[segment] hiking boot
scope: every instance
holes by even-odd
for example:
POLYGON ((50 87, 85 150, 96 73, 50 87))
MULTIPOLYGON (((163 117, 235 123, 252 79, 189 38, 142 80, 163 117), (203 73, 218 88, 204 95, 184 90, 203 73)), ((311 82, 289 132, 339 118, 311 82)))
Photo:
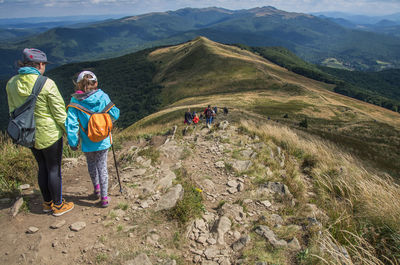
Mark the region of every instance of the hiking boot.
POLYGON ((51 201, 47 202, 43 202, 42 207, 43 205, 43 211, 44 213, 48 213, 52 211, 53 203, 54 202, 51 201))
POLYGON ((109 206, 110 199, 106 196, 107 197, 102 197, 101 200, 101 205, 104 209, 105 208, 109 206))
POLYGON ((53 204, 53 216, 60 216, 70 211, 74 208, 74 203, 72 202, 65 202, 65 200, 63 199, 61 204, 59 205, 57 205, 53 204))

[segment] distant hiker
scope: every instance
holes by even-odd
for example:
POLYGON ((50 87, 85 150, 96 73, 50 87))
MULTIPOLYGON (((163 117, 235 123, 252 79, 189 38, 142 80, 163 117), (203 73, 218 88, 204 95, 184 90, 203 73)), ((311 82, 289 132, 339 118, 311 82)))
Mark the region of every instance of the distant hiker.
POLYGON ((197 113, 194 114, 193 122, 195 125, 198 124, 199 120, 199 117, 197 113))
POLYGON ((228 108, 226 107, 224 107, 223 110, 224 115, 227 115, 228 113, 228 108))
MULTIPOLYGON (((78 148, 79 138, 81 141, 81 148, 85 155, 87 160, 88 169, 94 188, 94 196, 97 198, 101 197, 101 206, 106 208, 109 204, 108 191, 108 181, 107 160, 108 148, 110 148, 112 143, 112 137, 109 131, 105 136, 105 138, 95 139, 90 132, 93 125, 93 120, 96 114, 92 113, 109 113, 113 119, 118 120, 120 111, 111 101, 108 95, 98 88, 98 83, 96 75, 89 71, 83 71, 78 76, 75 86, 75 93, 72 95, 71 102, 68 106, 68 115, 65 123, 68 139, 68 143, 74 151, 78 148)), ((103 117, 110 119, 109 115, 103 117)), ((109 130, 106 127, 101 130, 109 130)))
MULTIPOLYGON (((62 185, 61 164, 63 149, 63 135, 65 130, 64 123, 67 116, 63 99, 56 85, 53 80, 47 78, 37 98, 34 114, 35 122, 35 138, 34 147, 30 148, 38 164, 38 183, 43 199, 43 212, 49 213, 52 212, 54 216, 60 216, 74 208, 73 202, 66 202, 62 197, 62 185)), ((47 57, 45 53, 37 49, 29 48, 23 49, 23 61, 18 62, 19 66, 18 75, 16 75, 9 80, 6 87, 9 109, 10 113, 25 102, 30 95, 37 79, 45 72, 47 61, 47 57)))
POLYGON ((213 118, 214 112, 209 104, 208 107, 204 110, 204 114, 206 118, 206 125, 211 125, 213 118))
POLYGON ((190 109, 189 107, 186 113, 185 111, 184 120, 185 118, 184 123, 190 125, 192 122, 192 118, 193 120, 192 115, 190 111, 190 109))
POLYGON ((215 105, 213 109, 215 114, 217 114, 218 110, 217 106, 216 107, 215 105))

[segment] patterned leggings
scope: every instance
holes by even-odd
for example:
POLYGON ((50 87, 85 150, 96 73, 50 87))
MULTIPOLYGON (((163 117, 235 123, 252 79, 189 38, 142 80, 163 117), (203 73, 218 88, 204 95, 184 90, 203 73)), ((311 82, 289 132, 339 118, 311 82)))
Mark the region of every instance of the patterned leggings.
POLYGON ((85 153, 87 161, 88 169, 92 182, 94 187, 99 184, 100 184, 101 193, 101 197, 106 197, 108 192, 108 180, 107 159, 108 149, 99 151, 91 152, 87 152, 85 153))

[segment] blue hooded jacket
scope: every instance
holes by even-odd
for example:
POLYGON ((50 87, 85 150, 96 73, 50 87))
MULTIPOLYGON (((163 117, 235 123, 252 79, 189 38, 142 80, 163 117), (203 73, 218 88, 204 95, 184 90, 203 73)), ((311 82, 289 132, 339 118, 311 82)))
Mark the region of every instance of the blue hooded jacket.
MULTIPOLYGON (((83 152, 91 152, 103 150, 108 149, 111 145, 110 136, 103 140, 99 142, 94 142, 90 140, 84 131, 80 128, 79 121, 86 132, 87 131, 90 115, 87 114, 77 109, 70 107, 67 113, 68 115, 65 124, 67 135, 69 145, 73 147, 77 146, 79 142, 79 136, 81 139, 81 147, 83 152)), ((71 99, 71 103, 75 103, 80 105, 94 112, 101 112, 111 100, 110 100, 109 96, 100 89, 82 94, 77 93, 73 94, 71 99)), ((110 116, 115 120, 119 119, 120 111, 115 105, 109 112, 110 116)))

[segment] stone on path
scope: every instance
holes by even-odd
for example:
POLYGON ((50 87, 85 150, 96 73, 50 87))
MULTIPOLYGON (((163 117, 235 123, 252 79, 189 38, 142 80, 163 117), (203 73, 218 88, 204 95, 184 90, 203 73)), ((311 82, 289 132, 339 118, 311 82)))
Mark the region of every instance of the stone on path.
POLYGON ((225 216, 222 216, 219 220, 217 226, 217 231, 218 235, 217 240, 218 244, 224 245, 225 244, 224 237, 225 233, 229 231, 231 227, 231 222, 229 218, 225 216))
POLYGON ((270 219, 275 225, 282 225, 284 224, 284 220, 283 219, 280 215, 276 214, 271 214, 270 219))
POLYGON ((222 121, 221 121, 218 126, 220 129, 224 130, 229 126, 229 122, 226 120, 222 121))
POLYGON ((215 186, 214 182, 209 179, 204 179, 202 182, 203 190, 206 192, 211 193, 215 191, 215 186))
POLYGON ((262 201, 259 202, 264 206, 268 208, 269 207, 272 205, 270 201, 266 200, 262 201))
POLYGON ((127 261, 123 264, 126 265, 152 265, 151 261, 145 253, 141 253, 132 260, 127 261))
POLYGON ((82 221, 78 221, 80 222, 76 222, 70 225, 70 229, 73 231, 77 232, 85 228, 86 227, 86 223, 82 221))
POLYGON ((287 186, 285 184, 278 182, 267 182, 261 186, 260 191, 262 192, 264 191, 268 193, 273 193, 283 196, 293 197, 289 190, 287 186))
POLYGON ((243 207, 238 204, 225 203, 223 206, 218 209, 218 214, 221 216, 225 216, 232 219, 233 220, 235 220, 239 218, 243 218, 245 215, 245 213, 243 211, 243 207))
POLYGON ((24 201, 22 197, 18 198, 12 207, 11 210, 11 214, 14 218, 18 213, 19 211, 22 206, 24 201))
POLYGON ((176 176, 175 173, 170 170, 166 170, 162 172, 165 176, 158 181, 156 185, 158 190, 164 190, 169 188, 172 187, 172 183, 175 178, 176 180, 176 176))
POLYGON ((60 228, 65 225, 66 221, 64 220, 58 220, 55 222, 51 225, 50 224, 50 228, 55 229, 56 229, 60 228))
POLYGON ((205 221, 202 219, 196 219, 194 224, 197 229, 203 232, 207 232, 207 227, 205 221))
POLYGON ((239 153, 245 158, 248 159, 252 158, 257 154, 250 149, 246 149, 248 150, 244 150, 239 153))
POLYGON ((229 180, 227 184, 229 187, 233 187, 237 188, 238 186, 238 182, 235 180, 231 180, 230 181, 229 180))
POLYGON ((38 230, 39 232, 39 228, 32 226, 31 226, 27 229, 26 233, 31 234, 33 234, 37 232, 38 230))
POLYGON ((215 246, 212 246, 208 248, 204 251, 204 256, 205 254, 206 259, 210 260, 216 257, 220 254, 220 250, 215 246))
POLYGON ((246 236, 243 236, 238 240, 234 243, 233 242, 232 249, 235 251, 239 251, 245 247, 250 241, 250 236, 248 235, 244 235, 246 236))
POLYGON ((21 190, 25 190, 30 188, 30 185, 28 184, 22 184, 24 185, 20 185, 19 187, 21 190))
POLYGON ((223 161, 218 161, 215 163, 215 167, 218 168, 225 168, 225 162, 223 161))
POLYGON ((183 197, 184 192, 183 188, 181 184, 177 184, 177 185, 169 189, 167 193, 162 196, 158 202, 158 203, 155 210, 158 211, 170 209, 174 207, 178 201, 182 199, 183 197))
POLYGON ((299 242, 295 236, 293 239, 288 242, 288 248, 293 251, 299 251, 301 250, 301 246, 299 242))
POLYGON ((232 168, 238 172, 242 172, 247 170, 251 167, 253 163, 251 161, 247 160, 241 161, 243 160, 237 160, 232 163, 232 168))
POLYGON ((258 235, 262 236, 267 239, 272 246, 276 248, 287 247, 287 242, 284 240, 280 240, 276 238, 276 236, 273 231, 269 229, 269 227, 263 225, 259 225, 255 230, 255 231, 258 235))
POLYGON ((230 187, 232 188, 228 188, 227 190, 230 194, 234 194, 234 193, 238 192, 238 191, 237 187, 230 187))

